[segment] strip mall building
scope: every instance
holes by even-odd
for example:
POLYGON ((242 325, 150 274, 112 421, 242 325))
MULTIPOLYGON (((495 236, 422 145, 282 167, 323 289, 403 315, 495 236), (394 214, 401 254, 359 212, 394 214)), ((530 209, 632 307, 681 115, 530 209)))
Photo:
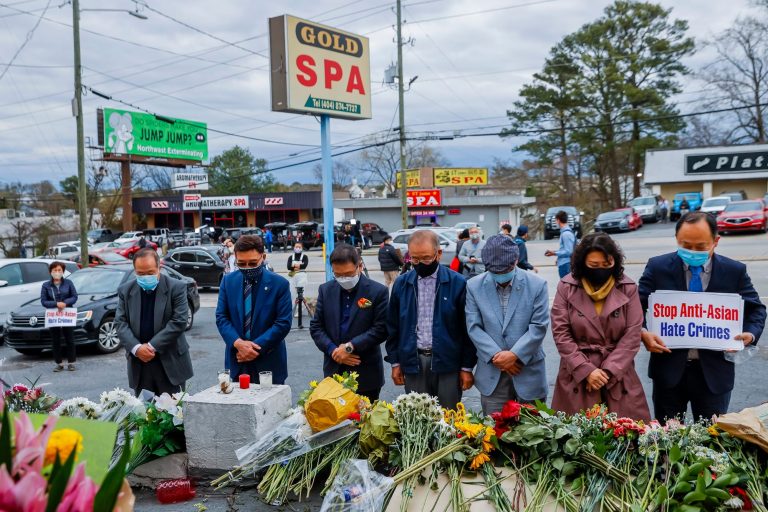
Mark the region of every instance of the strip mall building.
POLYGON ((768 191, 768 145, 745 145, 741 146, 722 146, 685 149, 651 150, 646 152, 644 181, 646 185, 651 187, 654 193, 661 195, 670 200, 678 193, 691 192, 701 192, 704 198, 716 196, 726 192, 744 192, 747 198, 762 198, 768 191))

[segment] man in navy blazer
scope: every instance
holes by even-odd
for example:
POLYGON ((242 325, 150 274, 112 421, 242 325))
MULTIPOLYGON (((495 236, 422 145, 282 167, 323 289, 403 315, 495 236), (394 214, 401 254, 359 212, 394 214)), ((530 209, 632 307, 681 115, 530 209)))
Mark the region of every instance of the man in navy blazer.
POLYGON ((292 319, 292 304, 288 280, 266 269, 264 243, 259 236, 245 235, 240 237, 234 247, 235 262, 239 271, 225 275, 220 285, 216 315, 216 324, 225 344, 225 366, 230 372, 232 378, 236 379, 242 374, 249 374, 252 382, 259 383, 259 372, 271 371, 274 384, 283 384, 287 377, 287 356, 285 338, 291 329, 292 319))
POLYGON ((384 383, 383 362, 380 345, 385 342, 387 335, 386 318, 389 292, 387 287, 362 275, 360 256, 355 248, 347 244, 339 244, 329 257, 335 279, 320 285, 315 314, 310 324, 310 333, 316 345, 324 354, 323 375, 327 377, 347 371, 358 372, 358 394, 365 396, 372 402, 378 400, 381 389, 384 383))
MULTIPOLYGON (((746 346, 757 343, 762 333, 766 318, 766 310, 751 282, 745 264, 714 253, 719 238, 715 219, 706 213, 691 212, 681 217, 676 226, 677 252, 650 258, 639 282, 639 292, 644 311, 647 311, 649 295, 658 290, 701 291, 720 293, 738 293, 744 301, 743 332, 734 337, 746 346)), ((720 351, 679 349, 669 350, 660 336, 643 329, 641 336, 646 349, 650 352, 649 376, 653 381, 653 399, 655 415, 659 420, 685 416, 689 401, 694 419, 707 418, 727 412, 735 377, 734 364, 720 351)))

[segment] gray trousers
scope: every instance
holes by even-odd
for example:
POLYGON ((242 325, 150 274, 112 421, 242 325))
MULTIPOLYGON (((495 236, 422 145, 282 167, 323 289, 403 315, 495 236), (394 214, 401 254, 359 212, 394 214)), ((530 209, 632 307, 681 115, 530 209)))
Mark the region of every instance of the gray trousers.
POLYGON ((432 356, 419 354, 420 370, 419 374, 405 374, 405 389, 406 393, 414 392, 419 393, 425 393, 436 397, 443 408, 450 409, 455 409, 457 403, 461 402, 462 392, 459 376, 459 372, 441 373, 433 373, 431 370, 432 356))
MULTIPOLYGON (((491 395, 481 395, 481 405, 484 415, 489 415, 494 412, 501 412, 503 407, 508 401, 513 400, 522 403, 534 403, 536 400, 524 400, 519 397, 514 387, 513 378, 508 374, 502 371, 498 384, 491 395)), ((545 403, 546 397, 545 397, 538 400, 545 403)))

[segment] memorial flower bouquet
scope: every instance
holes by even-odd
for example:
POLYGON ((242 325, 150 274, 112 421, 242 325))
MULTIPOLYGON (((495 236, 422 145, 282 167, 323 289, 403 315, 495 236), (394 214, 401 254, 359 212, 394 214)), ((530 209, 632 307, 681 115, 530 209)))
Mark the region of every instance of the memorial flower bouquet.
POLYGON ((10 412, 18 412, 23 411, 29 413, 38 413, 47 414, 57 407, 60 402, 58 398, 52 395, 47 394, 41 387, 36 386, 36 381, 29 386, 21 384, 16 384, 12 386, 3 393, 3 398, 8 407, 10 412))
POLYGON ((90 419, 95 420, 100 418, 102 413, 100 405, 83 397, 75 397, 62 401, 52 412, 53 415, 85 419, 90 419))
POLYGON ((164 392, 162 395, 156 396, 146 405, 145 415, 141 413, 134 415, 133 420, 138 427, 134 446, 128 466, 128 473, 132 472, 137 467, 153 459, 180 452, 185 449, 185 444, 183 420, 183 402, 185 393, 170 395, 164 392))
POLYGON ((9 404, 0 399, 1 414, 0 423, 0 510, 11 512, 44 511, 76 512, 95 510, 132 511, 132 495, 129 487, 124 486, 125 467, 127 462, 127 451, 107 473, 100 485, 86 475, 84 462, 77 463, 83 447, 90 441, 79 432, 68 428, 55 430, 58 417, 48 416, 40 428, 36 429, 27 413, 23 410, 12 420, 9 404))

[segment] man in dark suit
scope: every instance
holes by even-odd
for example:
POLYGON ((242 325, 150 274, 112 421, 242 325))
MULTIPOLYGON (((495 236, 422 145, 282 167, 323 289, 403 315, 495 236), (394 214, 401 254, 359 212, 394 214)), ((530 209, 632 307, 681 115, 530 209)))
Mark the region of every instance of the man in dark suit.
POLYGON ((184 388, 186 381, 194 375, 188 344, 184 335, 187 324, 188 306, 186 288, 184 284, 175 281, 160 273, 158 253, 153 249, 148 247, 137 251, 132 264, 137 277, 121 286, 118 291, 118 304, 115 321, 119 338, 126 351, 129 386, 138 395, 145 389, 156 394, 179 392, 184 388))
MULTIPOLYGON (((677 252, 650 258, 639 282, 639 292, 644 311, 647 311, 649 295, 658 290, 697 291, 740 294, 744 302, 743 332, 733 337, 747 345, 756 344, 762 333, 766 318, 766 310, 751 282, 745 264, 714 253, 719 238, 715 219, 706 213, 691 212, 681 217, 676 226, 677 252)), ((641 336, 646 349, 650 352, 649 376, 653 381, 653 399, 655 416, 660 420, 684 416, 690 401, 694 419, 707 418, 727 412, 735 377, 734 364, 720 351, 678 349, 670 350, 660 336, 643 329, 641 336)))
POLYGON ((271 371, 274 384, 284 384, 287 377, 287 356, 285 338, 291 329, 292 319, 292 308, 289 281, 266 268, 265 246, 261 238, 253 235, 243 235, 236 242, 234 248, 235 262, 239 271, 225 275, 220 285, 216 315, 216 324, 225 344, 225 368, 229 370, 233 380, 244 374, 249 374, 252 382, 259 383, 259 372, 271 371))
POLYGON ((323 372, 325 377, 349 371, 358 372, 358 393, 369 398, 372 402, 378 399, 380 391, 384 383, 383 360, 380 345, 385 342, 387 335, 387 324, 388 288, 368 278, 361 274, 360 256, 355 248, 347 244, 339 244, 329 257, 335 279, 320 286, 315 314, 310 324, 310 333, 316 345, 324 354, 323 372))

